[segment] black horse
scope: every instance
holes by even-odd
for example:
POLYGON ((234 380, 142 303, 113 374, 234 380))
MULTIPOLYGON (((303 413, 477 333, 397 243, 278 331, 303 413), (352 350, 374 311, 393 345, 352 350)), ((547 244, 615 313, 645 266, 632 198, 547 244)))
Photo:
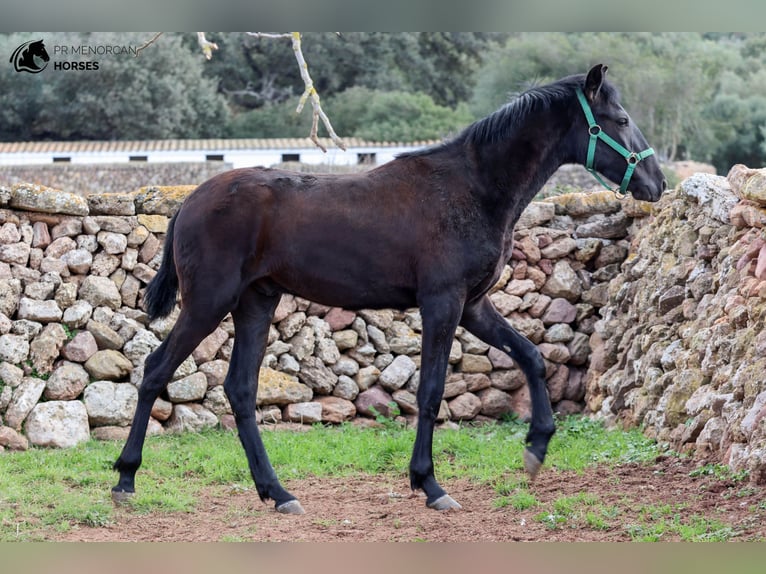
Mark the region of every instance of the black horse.
POLYGON ((32 73, 39 73, 47 67, 47 64, 41 66, 36 63, 35 58, 41 58, 45 63, 49 62, 50 58, 45 48, 43 40, 27 42, 17 47, 14 51, 9 61, 14 64, 14 68, 17 72, 24 71, 32 73))
POLYGON ((585 75, 575 75, 528 91, 443 144, 399 156, 395 160, 360 175, 308 175, 263 168, 236 169, 214 177, 198 186, 169 224, 161 268, 146 290, 144 304, 151 319, 171 313, 180 289, 182 305, 176 324, 165 340, 146 360, 144 377, 129 437, 114 467, 121 474, 112 496, 117 502, 132 494, 152 405, 181 363, 230 311, 237 331, 225 387, 260 499, 273 499, 278 512, 303 513, 300 502, 279 483, 254 422, 258 375, 273 314, 283 292, 324 304, 350 309, 419 307, 422 315, 422 364, 418 391, 419 417, 410 468, 411 488, 425 491, 427 506, 441 510, 460 507, 435 480, 432 457, 432 434, 443 391, 451 343, 458 324, 514 359, 527 377, 533 409, 523 462, 533 477, 542 463, 555 428, 545 381, 545 366, 537 347, 515 330, 493 307, 487 295, 511 255, 514 223, 547 179, 564 163, 587 163, 613 181, 622 181, 636 199, 656 201, 667 187, 657 159, 619 102, 617 90, 605 80, 606 66, 596 65, 585 75), (644 150, 639 154, 618 152, 601 134, 625 150, 644 150))

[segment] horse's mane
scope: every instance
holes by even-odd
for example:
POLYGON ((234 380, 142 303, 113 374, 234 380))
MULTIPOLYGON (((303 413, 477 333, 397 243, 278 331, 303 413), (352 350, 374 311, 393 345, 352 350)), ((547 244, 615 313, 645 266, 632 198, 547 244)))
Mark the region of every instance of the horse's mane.
MULTIPOLYGON (((466 143, 476 145, 497 143, 509 139, 529 114, 551 108, 556 102, 573 97, 574 89, 578 86, 583 87, 585 80, 585 74, 579 74, 566 77, 550 84, 532 87, 521 93, 494 112, 470 125, 454 138, 433 146, 401 154, 397 157, 410 157, 427 155, 453 145, 466 143)), ((608 99, 619 98, 617 89, 605 81, 602 87, 602 95, 608 99)))

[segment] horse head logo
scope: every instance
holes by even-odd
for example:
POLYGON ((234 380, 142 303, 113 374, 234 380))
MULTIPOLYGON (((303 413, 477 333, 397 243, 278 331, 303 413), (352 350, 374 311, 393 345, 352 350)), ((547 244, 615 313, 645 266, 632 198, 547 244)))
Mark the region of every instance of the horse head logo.
POLYGON ((22 44, 15 49, 9 61, 14 64, 14 69, 18 72, 26 71, 32 73, 38 73, 44 70, 47 66, 50 58, 46 50, 42 39, 37 41, 30 41, 22 44), (36 59, 37 57, 45 63, 40 65, 36 59))

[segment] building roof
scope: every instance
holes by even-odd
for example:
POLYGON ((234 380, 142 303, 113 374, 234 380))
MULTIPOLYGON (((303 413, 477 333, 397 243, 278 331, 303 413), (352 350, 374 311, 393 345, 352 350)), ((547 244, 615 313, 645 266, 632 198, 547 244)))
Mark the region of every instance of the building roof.
MULTIPOLYGON (((54 153, 71 154, 75 153, 136 152, 227 150, 242 150, 317 149, 315 144, 308 138, 242 138, 238 139, 183 139, 108 141, 66 141, 0 142, 0 154, 23 153, 54 153)), ((421 147, 435 143, 426 141, 416 142, 373 142, 355 138, 342 138, 345 145, 350 148, 421 147)), ((328 149, 336 146, 329 138, 319 138, 328 149)))

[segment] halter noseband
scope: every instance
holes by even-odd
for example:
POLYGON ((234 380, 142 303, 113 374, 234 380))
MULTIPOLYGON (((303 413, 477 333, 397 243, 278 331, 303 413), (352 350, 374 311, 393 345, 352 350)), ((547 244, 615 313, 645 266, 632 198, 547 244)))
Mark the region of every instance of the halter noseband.
POLYGON ((589 125, 588 129, 590 136, 587 154, 586 169, 607 189, 613 191, 618 198, 622 199, 626 196, 627 186, 638 163, 647 157, 655 153, 651 147, 638 153, 630 151, 603 131, 595 121, 593 114, 581 88, 577 87, 576 93, 589 125), (622 156, 628 162, 625 173, 619 188, 612 189, 596 171, 593 167, 597 142, 599 138, 622 156))

